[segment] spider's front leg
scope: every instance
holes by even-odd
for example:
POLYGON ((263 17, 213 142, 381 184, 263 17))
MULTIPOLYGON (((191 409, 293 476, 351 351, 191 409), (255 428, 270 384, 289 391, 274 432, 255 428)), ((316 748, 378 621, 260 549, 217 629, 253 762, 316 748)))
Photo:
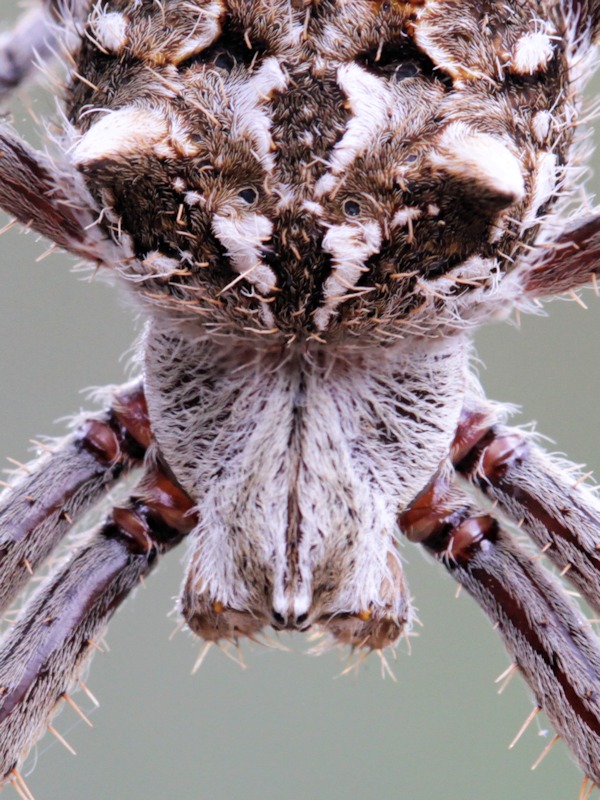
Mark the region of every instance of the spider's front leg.
POLYGON ((130 256, 124 245, 111 240, 97 228, 98 214, 79 174, 64 160, 53 161, 44 154, 32 148, 5 123, 0 123, 0 207, 24 226, 51 240, 54 244, 79 257, 110 266, 117 266, 130 256))
POLYGON ((571 475, 537 445, 532 437, 518 430, 500 425, 485 425, 485 411, 471 410, 464 413, 455 442, 453 456, 456 470, 497 503, 528 534, 568 580, 576 586, 592 608, 600 613, 600 501, 576 476, 571 475))
POLYGON ((538 707, 543 710, 557 731, 571 749, 586 776, 600 786, 600 644, 586 621, 555 579, 517 545, 512 536, 502 528, 494 517, 473 505, 472 500, 453 483, 453 476, 449 468, 434 479, 401 516, 400 526, 410 540, 421 543, 477 601, 499 631, 507 648, 534 694, 538 707))
POLYGON ((153 567, 158 557, 179 543, 196 525, 192 502, 161 466, 148 471, 125 507, 114 509, 107 520, 84 545, 79 548, 64 567, 49 577, 31 599, 19 618, 0 643, 0 783, 18 778, 18 768, 32 746, 45 730, 53 713, 80 673, 93 650, 95 639, 101 636, 107 623, 119 605, 153 567))
POLYGON ((46 453, 37 461, 22 468, 25 473, 22 480, 7 488, 0 502, 0 612, 7 608, 33 572, 57 546, 72 526, 88 510, 121 478, 134 467, 139 466, 151 439, 151 435, 144 395, 140 383, 122 387, 116 392, 109 407, 100 415, 81 421, 73 433, 54 450, 46 453))

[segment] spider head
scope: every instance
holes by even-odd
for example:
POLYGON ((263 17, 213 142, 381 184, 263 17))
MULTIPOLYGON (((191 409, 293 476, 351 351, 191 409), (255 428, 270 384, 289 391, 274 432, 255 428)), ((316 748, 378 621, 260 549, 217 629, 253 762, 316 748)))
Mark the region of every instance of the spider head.
MULTIPOLYGON (((410 629, 413 614, 401 566, 396 553, 391 551, 376 585, 372 584, 374 575, 360 574, 360 569, 346 571, 332 568, 331 564, 313 564, 314 575, 290 576, 294 571, 290 561, 286 565, 286 576, 279 581, 273 564, 256 562, 244 565, 230 564, 230 570, 238 573, 222 591, 229 596, 229 603, 217 599, 219 588, 208 588, 192 562, 180 603, 180 610, 192 631, 206 641, 226 641, 235 643, 244 638, 256 640, 266 626, 278 631, 303 632, 314 630, 327 634, 333 644, 368 650, 381 650, 394 645, 402 634, 410 629)), ((196 563, 202 563, 202 557, 195 559, 196 563)))
POLYGON ((490 10, 475 2, 462 3, 460 17, 452 5, 363 1, 313 3, 234 0, 195 0, 189 3, 129 4, 110 2, 97 6, 82 44, 68 108, 77 133, 72 157, 102 211, 101 224, 123 244, 124 258, 117 268, 156 312, 193 320, 203 329, 264 339, 365 340, 467 326, 472 310, 493 292, 535 234, 560 185, 572 127, 566 40, 555 35, 565 26, 557 8, 542 26, 500 4, 490 10))

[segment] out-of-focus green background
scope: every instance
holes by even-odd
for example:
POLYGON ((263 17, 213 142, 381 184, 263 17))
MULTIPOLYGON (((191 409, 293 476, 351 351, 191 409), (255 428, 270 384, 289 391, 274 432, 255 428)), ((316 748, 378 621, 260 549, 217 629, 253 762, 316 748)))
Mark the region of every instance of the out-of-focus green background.
MULTIPOLYGON (((498 697, 493 679, 510 663, 495 633, 467 595, 454 600, 455 584, 416 548, 403 547, 414 599, 424 624, 409 656, 401 645, 393 668, 398 681, 382 680, 377 656, 370 657, 357 675, 338 677, 346 663, 336 652, 316 659, 303 653, 310 645, 301 638, 281 639, 293 652, 244 647, 245 671, 215 649, 195 676, 189 674, 201 644, 183 633, 168 641, 175 622, 168 618, 181 579, 183 550, 166 559, 154 576, 116 616, 107 636, 112 652, 95 657, 87 683, 102 702, 91 731, 67 708, 55 724, 79 753, 74 759, 50 734, 44 738, 25 768, 30 789, 38 800, 174 799, 179 800, 314 800, 400 799, 491 800, 576 798, 581 779, 560 743, 533 774, 529 768, 552 737, 534 723, 513 752, 506 748, 532 707, 528 693, 518 678, 498 697)), ((0 237, 0 455, 26 459, 28 438, 62 431, 54 420, 87 405, 80 388, 122 381, 134 327, 132 315, 109 289, 97 282, 91 285, 69 272, 71 260, 62 254, 34 263, 47 245, 13 230, 0 237)), ((482 380, 492 397, 522 405, 521 421, 538 420, 539 428, 556 442, 550 446, 597 470, 600 466, 600 431, 598 426, 600 302, 588 292, 589 312, 563 301, 552 303, 549 318, 525 318, 520 329, 497 324, 478 335, 482 380)), ((32 103, 36 116, 51 113, 53 101, 36 96, 32 103)), ((23 103, 16 102, 14 121, 26 131, 30 123, 23 103)), ((15 17, 15 4, 0 0, 0 18, 15 17)), ((87 711, 91 703, 78 696, 87 711)))

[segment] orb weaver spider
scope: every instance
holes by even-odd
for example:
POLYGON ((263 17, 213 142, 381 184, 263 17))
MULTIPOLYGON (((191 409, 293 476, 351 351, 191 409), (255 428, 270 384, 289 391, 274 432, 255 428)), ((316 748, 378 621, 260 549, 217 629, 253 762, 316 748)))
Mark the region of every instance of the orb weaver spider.
POLYGON ((595 3, 374 2, 370 0, 208 0, 99 3, 48 3, 28 15, 3 47, 1 80, 7 90, 27 77, 35 60, 63 57, 67 73, 60 144, 54 159, 32 149, 5 123, 0 130, 0 206, 57 245, 111 273, 148 318, 138 353, 139 380, 109 394, 104 413, 80 419, 71 435, 7 490, 1 513, 0 595, 5 609, 81 515, 131 470, 142 468, 141 482, 98 530, 39 590, 0 644, 0 756, 2 776, 27 796, 18 766, 87 661, 110 615, 161 555, 187 537, 192 551, 179 607, 189 629, 209 643, 257 638, 265 627, 294 631, 317 629, 357 651, 384 651, 410 632, 414 615, 395 538, 401 533, 438 559, 490 616, 536 699, 577 759, 591 787, 600 781, 600 724, 597 698, 600 651, 591 629, 556 580, 514 540, 504 517, 518 524, 594 608, 600 607, 598 505, 593 495, 525 431, 507 426, 508 409, 485 399, 470 365, 472 331, 483 323, 595 281, 599 222, 594 214, 560 223, 555 206, 573 181, 579 90, 587 69, 600 12, 595 3))

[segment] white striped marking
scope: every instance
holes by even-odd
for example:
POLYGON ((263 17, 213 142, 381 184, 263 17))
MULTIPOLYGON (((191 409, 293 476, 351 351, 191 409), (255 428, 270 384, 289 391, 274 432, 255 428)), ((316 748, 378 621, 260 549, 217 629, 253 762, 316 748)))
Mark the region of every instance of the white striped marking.
POLYGON ((334 148, 329 161, 330 171, 321 177, 316 186, 316 197, 332 191, 338 183, 340 174, 372 143, 375 135, 388 122, 394 95, 381 79, 367 72, 356 63, 344 65, 338 68, 337 76, 338 84, 346 96, 352 116, 348 122, 346 132, 334 148))
POLYGON ((271 119, 264 106, 271 98, 274 93, 283 91, 287 85, 287 78, 276 57, 268 57, 261 65, 255 74, 241 85, 232 87, 235 96, 232 100, 232 106, 235 110, 232 133, 235 138, 250 137, 254 140, 256 147, 256 154, 266 172, 270 173, 274 170, 273 141, 271 135, 271 119))
POLYGON ((129 106, 102 115, 83 136, 73 150, 71 156, 73 163, 79 167, 105 159, 114 159, 129 154, 149 151, 160 157, 172 158, 195 155, 198 149, 197 145, 188 138, 181 119, 173 114, 167 115, 155 110, 129 106))
POLYGON ((261 254, 264 243, 271 238, 273 227, 273 222, 263 215, 253 213, 239 214, 233 213, 228 215, 214 214, 212 222, 213 231, 227 252, 233 266, 239 277, 222 290, 225 291, 239 281, 244 279, 254 286, 261 295, 268 295, 276 285, 276 275, 270 267, 264 264, 261 258, 261 254))
POLYGON ((323 239, 322 247, 325 251, 331 254, 334 266, 332 273, 325 282, 323 291, 324 303, 314 314, 315 324, 318 330, 324 330, 333 314, 341 303, 354 296, 369 291, 367 287, 356 289, 356 284, 362 274, 367 271, 366 260, 381 250, 382 234, 380 225, 374 221, 354 225, 346 224, 332 225, 323 239))

